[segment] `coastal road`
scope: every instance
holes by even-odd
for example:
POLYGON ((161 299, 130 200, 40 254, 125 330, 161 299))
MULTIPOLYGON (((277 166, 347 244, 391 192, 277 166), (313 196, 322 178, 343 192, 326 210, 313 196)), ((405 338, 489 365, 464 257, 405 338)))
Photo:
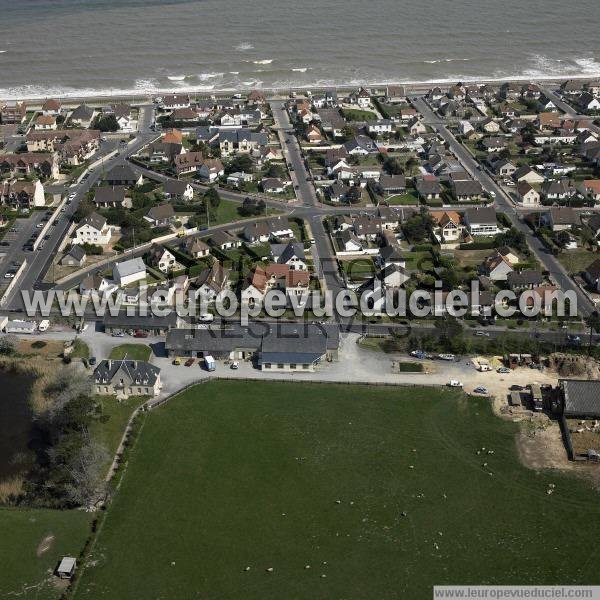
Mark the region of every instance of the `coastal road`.
POLYGON ((510 220, 515 229, 523 233, 529 246, 545 269, 563 291, 571 290, 576 294, 579 314, 583 316, 589 315, 595 308, 593 304, 579 287, 573 281, 566 270, 545 246, 539 238, 535 236, 527 224, 522 221, 515 207, 505 193, 487 173, 480 167, 475 159, 455 137, 433 112, 421 97, 411 99, 414 105, 424 117, 425 121, 448 145, 450 149, 460 161, 473 178, 480 182, 485 191, 494 193, 496 208, 505 214, 510 220))

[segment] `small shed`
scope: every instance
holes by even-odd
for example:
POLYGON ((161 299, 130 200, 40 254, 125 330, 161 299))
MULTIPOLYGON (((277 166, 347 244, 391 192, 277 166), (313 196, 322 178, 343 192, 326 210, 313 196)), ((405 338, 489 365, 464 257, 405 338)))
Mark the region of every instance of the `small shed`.
POLYGON ((522 405, 520 392, 515 390, 511 392, 509 398, 509 402, 510 406, 515 407, 519 407, 522 405))
POLYGON ((87 256, 85 251, 82 247, 78 245, 74 245, 65 253, 60 262, 61 265, 66 266, 81 266, 85 263, 87 256))
POLYGON ((62 579, 71 579, 74 574, 76 566, 76 559, 73 557, 63 557, 60 563, 57 568, 56 572, 58 576, 62 579))

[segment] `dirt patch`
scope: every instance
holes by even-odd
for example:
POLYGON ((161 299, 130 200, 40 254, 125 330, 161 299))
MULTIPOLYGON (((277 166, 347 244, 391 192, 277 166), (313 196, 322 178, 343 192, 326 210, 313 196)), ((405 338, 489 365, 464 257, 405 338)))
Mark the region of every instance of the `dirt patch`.
POLYGON ((41 556, 49 550, 50 550, 55 539, 55 536, 52 534, 48 534, 41 540, 37 547, 36 552, 36 556, 39 557, 41 556))
POLYGON ((536 414, 532 419, 522 422, 521 429, 516 439, 518 452, 522 463, 528 468, 535 470, 557 470, 584 478, 590 482, 595 488, 600 488, 600 470, 599 465, 590 463, 569 461, 559 424, 545 416, 536 414))
POLYGON ((37 338, 33 338, 31 339, 20 339, 17 344, 17 353, 25 355, 34 355, 48 359, 60 359, 64 346, 62 341, 52 340, 41 340, 37 338))

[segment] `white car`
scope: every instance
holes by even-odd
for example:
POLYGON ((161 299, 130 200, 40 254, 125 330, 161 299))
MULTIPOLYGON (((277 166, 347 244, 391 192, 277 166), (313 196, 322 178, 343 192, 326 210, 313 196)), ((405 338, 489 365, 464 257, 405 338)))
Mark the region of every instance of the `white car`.
POLYGON ((447 361, 453 361, 455 360, 455 356, 452 354, 439 354, 439 359, 447 361))
POLYGON ((239 362, 237 361, 235 361, 231 363, 231 367, 229 367, 233 370, 237 370, 239 367, 239 362))
POLYGON ((44 227, 44 223, 38 223, 36 226, 37 229, 40 229, 44 227))
POLYGON ((455 380, 450 380, 448 385, 451 387, 463 388, 463 384, 461 381, 455 380))
POLYGON ((201 314, 198 319, 200 323, 210 323, 214 321, 214 315, 209 313, 205 313, 207 314, 201 314))
POLYGON ((4 278, 7 279, 11 279, 15 277, 15 274, 12 272, 8 272, 4 274, 4 278))
POLYGON ((510 187, 515 186, 515 182, 511 180, 510 180, 506 182, 506 185, 510 187))
POLYGON ((490 336, 489 332, 487 332, 479 330, 475 332, 475 336, 487 337, 491 337, 490 336))

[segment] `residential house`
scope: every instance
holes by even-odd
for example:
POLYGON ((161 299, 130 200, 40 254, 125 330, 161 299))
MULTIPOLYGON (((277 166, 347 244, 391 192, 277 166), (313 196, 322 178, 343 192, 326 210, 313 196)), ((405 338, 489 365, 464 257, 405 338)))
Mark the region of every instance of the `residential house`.
POLYGON ((431 211, 430 215, 433 221, 433 225, 432 232, 439 243, 445 244, 458 242, 462 237, 464 229, 459 213, 452 211, 431 211))
POLYGON ((271 244, 271 258, 275 263, 287 265, 291 270, 308 270, 303 244, 295 242, 290 242, 286 244, 271 244))
POLYGON ((146 266, 144 262, 141 258, 135 258, 124 261, 115 263, 113 267, 113 278, 116 283, 121 286, 126 286, 141 280, 146 279, 146 266))
POLYGON ((498 152, 506 148, 508 140, 504 137, 500 136, 494 136, 492 137, 486 137, 481 140, 481 144, 484 149, 489 153, 498 152))
POLYGON ((114 288, 113 284, 107 279, 97 274, 93 275, 89 275, 82 280, 79 287, 79 291, 82 296, 88 296, 92 295, 101 296, 110 291, 114 288))
POLYGON ((56 117, 49 115, 40 115, 35 119, 34 124, 34 130, 56 130, 57 126, 56 117))
POLYGON ((224 292, 230 288, 230 269, 224 267, 219 261, 215 260, 209 268, 203 270, 196 279, 195 284, 197 287, 200 297, 206 302, 215 302, 224 292))
POLYGON ((251 307, 261 304, 266 294, 271 290, 277 290, 284 291, 288 297, 296 296, 304 296, 308 293, 310 277, 308 271, 292 269, 286 265, 282 264, 270 263, 264 267, 256 266, 245 281, 242 288, 241 297, 241 303, 251 307))
POLYGON ((238 130, 228 131, 220 131, 218 139, 219 146, 222 156, 228 156, 237 152, 242 153, 249 153, 253 151, 258 150, 262 147, 267 146, 268 140, 266 133, 260 132, 253 132, 248 129, 243 128, 238 130))
POLYGON ((202 152, 197 151, 195 152, 185 152, 174 157, 173 163, 174 171, 178 177, 182 175, 195 173, 203 165, 205 160, 202 152))
POLYGON ((331 202, 342 202, 348 199, 351 186, 344 182, 340 180, 335 180, 327 189, 327 193, 328 197, 331 202))
POLYGON ((206 257, 210 255, 210 249, 208 245, 202 240, 197 237, 188 237, 182 242, 181 246, 181 250, 194 258, 198 259, 206 257))
POLYGON ((600 292, 600 259, 595 259, 583 272, 583 277, 587 282, 596 292, 600 292))
POLYGON ((381 234, 383 225, 382 221, 379 217, 375 217, 370 215, 363 215, 355 218, 353 222, 354 233, 358 239, 373 241, 381 234))
POLYGON ((170 94, 163 96, 162 100, 159 107, 166 111, 173 111, 179 109, 185 108, 189 108, 191 103, 190 98, 188 94, 170 94))
POLYGON ((487 117, 480 121, 479 124, 480 129, 486 133, 498 133, 500 130, 500 124, 491 117, 487 117))
POLYGON ((321 122, 321 126, 324 132, 331 134, 334 138, 343 136, 343 130, 346 124, 338 109, 336 108, 323 108, 318 111, 321 122))
POLYGON ((0 173, 6 173, 14 177, 26 176, 34 174, 41 178, 57 178, 59 174, 59 167, 56 153, 28 152, 23 153, 13 153, 0 155, 0 173))
POLYGON ((132 208, 132 200, 126 193, 126 188, 120 184, 116 186, 103 186, 96 188, 94 195, 93 201, 97 208, 114 208, 118 207, 123 208, 132 208))
POLYGON ((526 181, 522 181, 517 184, 516 190, 518 199, 524 206, 538 206, 540 203, 540 194, 526 181))
POLYGON ((441 196, 441 187, 440 183, 438 179, 423 178, 417 180, 415 186, 418 194, 421 199, 428 200, 439 199, 441 196))
POLYGON ((348 229, 343 229, 338 236, 338 241, 339 245, 344 252, 363 252, 363 242, 356 236, 352 230, 348 229))
POLYGON ((54 99, 47 99, 42 106, 42 113, 43 115, 56 117, 60 115, 62 111, 61 101, 54 99))
POLYGON ((263 192, 268 193, 280 194, 285 192, 286 187, 289 185, 289 182, 284 182, 278 178, 264 178, 260 184, 263 192))
POLYGON ((570 207, 553 207, 541 215, 541 222, 555 232, 570 229, 575 225, 579 224, 580 220, 575 210, 570 207))
POLYGON ((227 231, 218 231, 213 234, 209 240, 209 243, 223 251, 232 249, 237 248, 241 246, 241 240, 231 234, 227 231))
POLYGON ((516 172, 517 168, 512 162, 506 159, 498 159, 491 162, 488 161, 493 171, 500 177, 511 177, 516 172))
POLYGON ((27 107, 25 102, 7 102, 3 104, 0 100, 0 122, 3 124, 21 124, 26 120, 27 112, 27 107))
POLYGON ((202 164, 198 168, 197 173, 201 180, 210 183, 214 183, 221 177, 224 175, 225 171, 223 164, 219 159, 205 159, 202 164))
POLYGON ((355 91, 350 93, 348 97, 349 104, 355 104, 363 109, 369 108, 371 105, 371 97, 369 91, 362 87, 355 91))
POLYGON ((148 264, 156 268, 163 273, 167 273, 173 270, 177 264, 176 258, 169 250, 162 246, 154 246, 151 250, 148 257, 148 264))
POLYGON ((323 136, 319 127, 315 124, 310 124, 306 131, 305 136, 308 142, 312 144, 317 144, 323 142, 323 136))
POLYGON ((172 204, 166 203, 154 206, 153 206, 143 218, 150 223, 152 227, 163 227, 168 226, 174 222, 176 218, 175 211, 172 204))
POLYGON ((370 137, 363 135, 358 135, 346 142, 345 141, 344 147, 348 155, 366 156, 367 155, 378 151, 374 141, 370 137))
POLYGON ((496 210, 492 207, 478 207, 467 209, 464 214, 464 220, 466 228, 472 236, 493 236, 499 233, 496 216, 496 210))
POLYGON ((69 124, 84 128, 89 128, 97 113, 97 112, 94 108, 90 107, 85 104, 81 104, 76 108, 72 111, 69 117, 69 124))
POLYGON ((75 236, 73 240, 73 244, 87 244, 103 246, 109 244, 112 234, 112 227, 107 224, 107 219, 96 212, 92 212, 81 220, 75 229, 75 236))
POLYGON ((600 203, 600 179, 587 179, 582 181, 579 190, 582 195, 587 198, 593 199, 595 203, 600 203))
POLYGON ((585 92, 575 97, 574 101, 577 106, 580 110, 589 111, 591 112, 600 110, 600 100, 588 92, 585 92))
POLYGON ((483 195, 483 189, 480 183, 477 181, 468 179, 470 180, 464 180, 452 181, 452 189, 455 199, 460 202, 463 201, 472 201, 481 199, 483 195))
POLYGON ((22 180, 5 180, 0 182, 0 204, 10 206, 16 209, 24 208, 41 207, 45 206, 45 198, 44 187, 39 180, 32 181, 22 180))
POLYGON ((400 175, 382 175, 379 179, 379 188, 386 194, 400 194, 406 192, 406 179, 404 175, 398 174, 400 175))
POLYGON ((379 134, 388 134, 392 132, 393 128, 393 122, 389 119, 382 119, 375 121, 370 121, 367 126, 368 133, 379 134))
POLYGON ((492 281, 506 281, 509 274, 513 273, 513 266, 507 257, 498 252, 495 252, 484 261, 480 269, 481 273, 487 277, 492 281))
POLYGON ((106 174, 105 179, 106 183, 111 186, 132 186, 141 185, 143 181, 143 175, 137 175, 129 164, 119 164, 121 165, 116 165, 106 174))
POLYGON ((548 180, 543 183, 541 188, 542 194, 547 200, 564 200, 570 197, 575 193, 575 189, 570 186, 568 179, 562 179, 558 180, 548 180))
POLYGON ((254 181, 254 173, 239 172, 229 173, 226 180, 227 184, 235 187, 240 188, 245 184, 254 181))
POLYGON ((171 179, 167 179, 163 184, 163 193, 166 199, 173 200, 184 200, 189 201, 193 200, 194 194, 194 189, 189 182, 171 179))
POLYGON ((132 109, 130 105, 122 103, 109 106, 106 112, 114 115, 120 130, 126 133, 130 133, 135 131, 137 127, 137 123, 132 116, 132 109))
POLYGON ((64 266, 74 266, 81 267, 85 262, 87 257, 86 253, 81 246, 77 245, 73 245, 63 256, 60 260, 60 264, 64 266))
POLYGON ((158 395, 162 386, 159 368, 147 362, 134 360, 130 360, 126 358, 118 360, 112 359, 102 360, 95 369, 93 376, 94 393, 98 395, 115 395, 120 398, 127 398, 131 396, 149 396, 154 397, 158 395))
POLYGON ((509 288, 513 291, 522 291, 528 289, 532 289, 541 285, 543 280, 543 276, 542 273, 536 270, 525 270, 518 272, 514 271, 508 274, 507 281, 509 288))
POLYGON ((531 185, 540 184, 544 182, 545 178, 536 171, 534 171, 531 167, 527 166, 522 166, 516 170, 513 174, 513 179, 517 182, 525 181, 531 185))

